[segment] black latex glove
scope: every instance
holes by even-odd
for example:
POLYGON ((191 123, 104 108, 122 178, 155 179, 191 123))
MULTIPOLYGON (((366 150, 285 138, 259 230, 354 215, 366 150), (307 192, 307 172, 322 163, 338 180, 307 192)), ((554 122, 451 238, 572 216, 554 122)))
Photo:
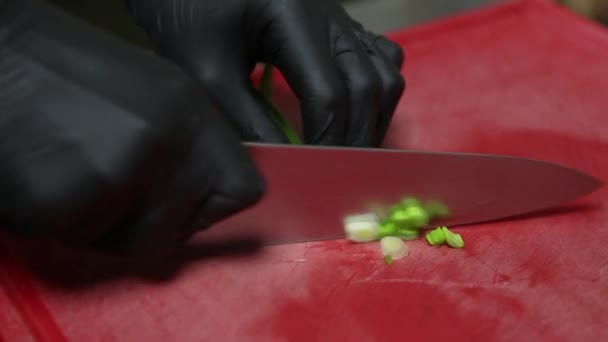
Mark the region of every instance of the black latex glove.
POLYGON ((243 139, 272 142, 287 142, 281 132, 270 120, 266 109, 249 82, 249 76, 256 62, 270 63, 278 67, 300 100, 305 142, 315 144, 366 146, 377 146, 382 140, 394 110, 404 89, 404 81, 400 73, 403 57, 402 49, 385 38, 366 31, 360 24, 351 19, 336 0, 126 0, 133 16, 156 44, 160 53, 176 62, 188 72, 203 82, 213 98, 238 126, 243 139))
POLYGON ((129 46, 94 29, 41 1, 29 0, 0 0, 0 227, 30 236, 59 238, 74 243, 89 243, 119 253, 161 257, 173 251, 197 229, 205 227, 254 203, 261 196, 263 185, 261 178, 234 131, 208 101, 198 82, 191 80, 173 64, 153 55, 129 46))

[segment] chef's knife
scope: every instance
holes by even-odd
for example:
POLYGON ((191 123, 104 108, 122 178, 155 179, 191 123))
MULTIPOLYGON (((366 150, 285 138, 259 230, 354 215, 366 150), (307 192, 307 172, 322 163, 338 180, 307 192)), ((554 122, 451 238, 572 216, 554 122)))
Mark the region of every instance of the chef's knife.
POLYGON ((449 216, 431 224, 455 226, 504 218, 552 207, 590 193, 604 185, 599 180, 573 169, 541 161, 507 156, 394 150, 262 144, 246 144, 267 183, 266 194, 258 204, 216 225, 204 233, 208 237, 218 236, 253 237, 271 244, 344 238, 343 219, 346 215, 368 212, 371 208, 386 208, 406 197, 413 197, 423 202, 434 201, 443 204, 449 211, 449 216))

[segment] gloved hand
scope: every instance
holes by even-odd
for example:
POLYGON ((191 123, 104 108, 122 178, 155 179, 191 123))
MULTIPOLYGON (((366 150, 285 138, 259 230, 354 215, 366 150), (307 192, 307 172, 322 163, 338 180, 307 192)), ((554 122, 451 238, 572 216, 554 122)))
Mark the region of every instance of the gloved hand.
POLYGON ((168 255, 197 230, 208 226, 255 203, 263 192, 263 181, 232 128, 211 104, 197 82, 190 79, 176 66, 142 50, 130 47, 120 41, 90 27, 42 1, 32 0, 0 0, 0 228, 28 236, 57 238, 73 243, 89 244, 107 251, 147 257, 168 255))
POLYGON ((358 23, 352 20, 336 0, 126 0, 132 15, 140 26, 147 32, 161 54, 177 63, 185 70, 203 82, 213 99, 241 130, 241 137, 247 140, 273 142, 287 142, 281 132, 269 118, 267 109, 250 84, 249 76, 257 62, 273 64, 280 70, 300 100, 305 142, 311 144, 347 145, 356 146, 376 146, 381 143, 392 115, 404 89, 404 81, 400 73, 403 57, 402 49, 385 38, 367 31, 358 23))

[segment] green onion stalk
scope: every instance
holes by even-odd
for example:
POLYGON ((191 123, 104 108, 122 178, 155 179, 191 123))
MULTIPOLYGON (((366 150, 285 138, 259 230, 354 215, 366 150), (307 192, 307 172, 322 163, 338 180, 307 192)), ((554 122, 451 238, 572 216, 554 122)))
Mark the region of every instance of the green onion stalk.
POLYGON ((270 111, 271 118, 281 129, 291 144, 302 144, 302 142, 296 131, 291 126, 285 118, 272 102, 272 77, 274 69, 272 65, 266 64, 264 66, 262 78, 259 90, 263 97, 270 111))

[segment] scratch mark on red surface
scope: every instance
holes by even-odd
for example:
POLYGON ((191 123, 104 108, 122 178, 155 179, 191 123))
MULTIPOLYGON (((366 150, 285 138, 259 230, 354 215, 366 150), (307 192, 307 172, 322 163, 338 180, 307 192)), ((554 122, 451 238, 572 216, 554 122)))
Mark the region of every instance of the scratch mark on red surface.
POLYGON ((340 284, 338 283, 336 283, 331 289, 322 301, 322 305, 326 305, 330 300, 338 289, 341 288, 340 284))
POLYGON ((286 276, 286 278, 291 278, 294 272, 299 265, 299 263, 294 263, 293 267, 291 268, 289 272, 286 276))
POLYGON ((353 273, 348 279, 344 285, 344 287, 348 287, 351 283, 354 278, 357 274, 357 273, 355 270, 353 273))
POLYGON ((493 289, 499 288, 500 289, 511 289, 515 291, 520 291, 524 286, 517 286, 514 284, 478 284, 472 283, 460 282, 441 280, 419 279, 409 278, 397 278, 393 279, 381 279, 365 281, 356 281, 352 284, 363 284, 367 283, 370 284, 393 283, 416 284, 420 284, 429 285, 442 288, 448 288, 452 287, 457 288, 470 288, 493 289))

